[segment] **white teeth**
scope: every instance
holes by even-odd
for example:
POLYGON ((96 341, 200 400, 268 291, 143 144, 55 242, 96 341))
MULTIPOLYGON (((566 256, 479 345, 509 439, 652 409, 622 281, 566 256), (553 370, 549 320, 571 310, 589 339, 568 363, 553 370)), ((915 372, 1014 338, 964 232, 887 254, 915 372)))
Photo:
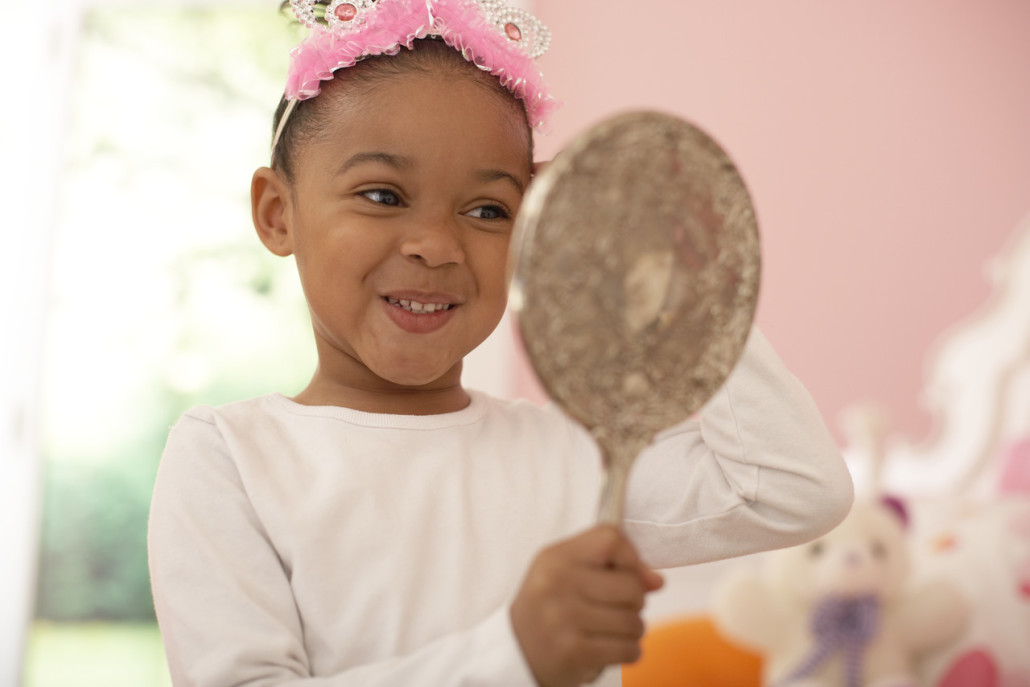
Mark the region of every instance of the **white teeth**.
POLYGON ((430 314, 439 311, 444 311, 453 308, 452 304, 421 303, 413 300, 397 299, 387 297, 387 301, 392 305, 396 305, 410 312, 418 314, 430 314))

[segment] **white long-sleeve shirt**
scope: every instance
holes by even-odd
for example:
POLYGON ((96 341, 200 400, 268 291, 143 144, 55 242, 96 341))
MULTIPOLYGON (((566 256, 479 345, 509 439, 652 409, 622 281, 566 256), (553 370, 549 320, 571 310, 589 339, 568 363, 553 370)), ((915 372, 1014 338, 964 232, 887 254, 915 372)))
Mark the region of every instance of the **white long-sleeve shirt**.
MULTIPOLYGON (((278 394, 186 413, 173 428, 159 469, 150 518, 150 562, 155 604, 175 685, 201 687, 294 685, 319 686, 533 687, 535 683, 511 629, 508 610, 531 560, 544 546, 594 525, 601 479, 600 456, 588 434, 555 409, 498 400, 473 392, 470 406, 455 413, 425 416, 379 415, 338 407, 305 407, 278 394)), ((646 562, 657 567, 679 566, 801 543, 834 527, 851 504, 851 482, 843 462, 810 397, 756 330, 729 381, 695 419, 667 431, 638 460, 631 477, 625 527, 646 562)), ((620 672, 608 670, 598 684, 619 685, 620 672)))

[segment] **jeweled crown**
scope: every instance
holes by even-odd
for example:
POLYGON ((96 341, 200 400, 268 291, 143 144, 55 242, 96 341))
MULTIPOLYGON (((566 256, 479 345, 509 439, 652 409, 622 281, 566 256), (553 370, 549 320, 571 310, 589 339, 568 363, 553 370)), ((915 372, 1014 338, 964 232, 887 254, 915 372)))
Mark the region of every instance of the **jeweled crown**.
POLYGON ((551 35, 542 23, 525 10, 509 6, 502 0, 330 0, 289 0, 289 5, 301 22, 311 29, 310 35, 291 51, 291 58, 284 95, 288 103, 273 138, 273 154, 291 114, 299 101, 315 97, 319 94, 322 82, 333 78, 338 70, 348 68, 369 57, 380 55, 395 55, 402 48, 411 48, 416 40, 431 37, 439 38, 456 50, 469 62, 497 77, 501 85, 524 103, 530 127, 545 128, 548 118, 560 105, 550 94, 534 61, 548 49, 551 35))
MULTIPOLYGON (((544 54, 550 46, 550 33, 546 26, 526 10, 508 5, 502 0, 475 0, 491 23, 512 42, 518 44, 527 55, 534 59, 544 54)), ((318 0, 290 0, 290 6, 301 23, 310 28, 323 24, 339 35, 360 31, 380 3, 375 0, 332 0, 327 6, 318 0)), ((427 3, 427 16, 431 16, 433 1, 427 3)))

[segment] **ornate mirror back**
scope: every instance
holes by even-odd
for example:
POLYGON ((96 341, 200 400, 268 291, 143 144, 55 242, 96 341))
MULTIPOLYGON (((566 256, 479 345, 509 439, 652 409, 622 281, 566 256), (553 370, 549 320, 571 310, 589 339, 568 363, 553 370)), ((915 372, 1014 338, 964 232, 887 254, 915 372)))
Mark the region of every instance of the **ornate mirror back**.
POLYGON ((738 172, 724 151, 700 129, 676 117, 650 112, 634 112, 610 119, 584 133, 534 180, 521 208, 514 236, 512 297, 528 356, 547 392, 568 414, 589 429, 601 447, 608 469, 627 467, 658 431, 679 423, 698 410, 724 382, 743 349, 754 316, 760 280, 759 238, 750 196, 738 172))

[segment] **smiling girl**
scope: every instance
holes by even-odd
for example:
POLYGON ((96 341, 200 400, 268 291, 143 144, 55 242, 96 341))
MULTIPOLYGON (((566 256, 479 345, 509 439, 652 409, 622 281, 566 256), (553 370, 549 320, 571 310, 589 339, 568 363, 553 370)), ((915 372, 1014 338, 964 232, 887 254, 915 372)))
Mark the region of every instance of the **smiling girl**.
MULTIPOLYGON (((173 428, 161 463, 150 520, 150 560, 156 608, 175 685, 428 685, 564 686, 621 683, 617 665, 638 658, 645 595, 663 584, 651 567, 683 565, 808 541, 835 526, 850 505, 851 481, 813 403, 756 330, 735 373, 699 417, 667 433, 641 457, 631 486, 624 529, 593 526, 601 463, 590 436, 555 409, 494 399, 462 386, 462 359, 490 335, 507 307, 506 261, 514 218, 532 175, 532 130, 554 106, 529 58, 546 45, 546 30, 528 15, 493 0, 334 0, 326 10, 329 21, 295 51, 286 96, 277 114, 272 165, 255 171, 251 185, 253 220, 260 239, 275 255, 294 256, 312 321, 319 362, 307 387, 292 397, 276 394, 186 413, 173 428)), ((299 16, 314 26, 312 2, 293 1, 299 16)))

